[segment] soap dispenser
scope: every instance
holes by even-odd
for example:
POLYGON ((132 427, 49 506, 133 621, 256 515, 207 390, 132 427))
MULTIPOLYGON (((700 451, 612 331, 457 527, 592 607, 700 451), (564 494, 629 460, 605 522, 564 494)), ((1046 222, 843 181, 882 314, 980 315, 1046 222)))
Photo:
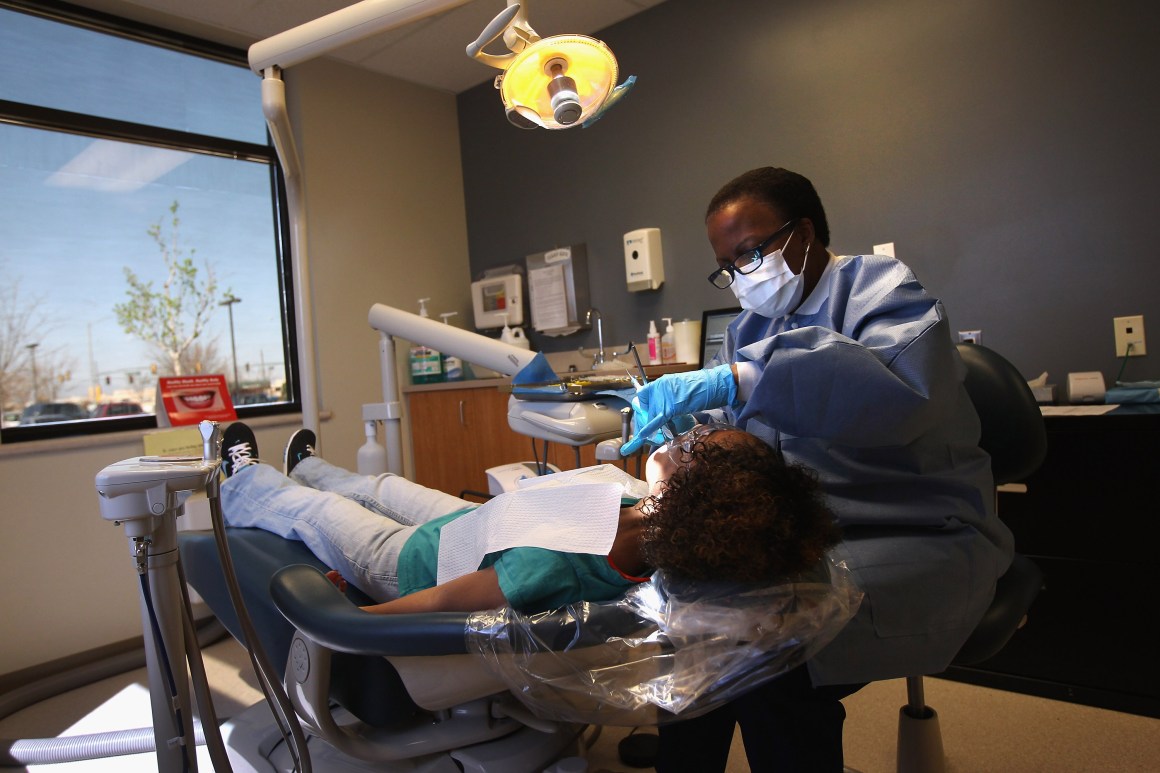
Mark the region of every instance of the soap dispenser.
POLYGON ((357 450, 357 471, 362 475, 380 475, 388 471, 388 458, 386 448, 377 441, 377 422, 368 419, 364 424, 366 439, 365 443, 357 450))
POLYGON ((675 337, 675 332, 672 323, 672 318, 662 318, 667 324, 665 331, 661 339, 661 358, 663 364, 668 364, 676 362, 675 337))
MULTIPOLYGON (((461 381, 465 379, 463 364, 461 359, 453 355, 443 353, 441 363, 443 376, 445 381, 461 381)), ((444 312, 439 315, 445 324, 449 324, 449 318, 456 315, 459 312, 444 312)))
MULTIPOLYGON (((440 353, 432 348, 416 343, 410 349, 409 360, 412 382, 416 384, 436 383, 442 381, 442 373, 440 353)), ((418 300, 419 306, 419 316, 425 318, 429 317, 426 304, 431 298, 422 298, 418 300)))

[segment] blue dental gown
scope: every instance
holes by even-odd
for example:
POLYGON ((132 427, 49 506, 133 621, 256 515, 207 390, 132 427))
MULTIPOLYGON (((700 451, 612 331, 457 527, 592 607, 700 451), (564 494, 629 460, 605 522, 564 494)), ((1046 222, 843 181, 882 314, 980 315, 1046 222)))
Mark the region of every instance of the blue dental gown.
POLYGON ((874 256, 832 257, 818 285, 795 314, 771 320, 745 311, 729 327, 717 362, 738 362, 740 403, 722 417, 781 448, 787 459, 816 469, 846 538, 834 551, 837 560, 845 560, 866 596, 856 617, 809 665, 814 684, 852 683, 943 671, 973 629, 993 597, 995 582, 1011 562, 1013 536, 994 514, 994 488, 987 455, 977 446, 981 426, 963 384, 965 368, 954 347, 944 309, 904 264, 890 257, 874 256))

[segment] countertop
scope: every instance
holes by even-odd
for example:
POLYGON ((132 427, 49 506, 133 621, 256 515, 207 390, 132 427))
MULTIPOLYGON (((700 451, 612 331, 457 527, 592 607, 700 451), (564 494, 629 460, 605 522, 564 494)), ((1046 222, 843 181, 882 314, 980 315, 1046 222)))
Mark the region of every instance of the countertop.
MULTIPOLYGON (((511 388, 511 377, 499 377, 424 384, 405 384, 400 387, 402 394, 452 390, 459 389, 476 389, 489 388, 500 389, 511 388)), ((692 370, 694 367, 686 363, 674 363, 665 365, 644 365, 647 378, 652 379, 665 374, 692 370)), ((562 377, 579 377, 595 375, 618 375, 618 371, 613 370, 595 371, 556 371, 562 377)))

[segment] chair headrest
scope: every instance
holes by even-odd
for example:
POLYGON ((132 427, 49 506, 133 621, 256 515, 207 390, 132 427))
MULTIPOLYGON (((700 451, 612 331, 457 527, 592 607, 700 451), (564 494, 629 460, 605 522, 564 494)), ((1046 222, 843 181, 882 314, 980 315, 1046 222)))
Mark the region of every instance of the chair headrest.
POLYGON ((1040 466, 1046 454, 1047 442, 1042 413, 1024 377, 1011 363, 994 351, 981 345, 961 343, 956 346, 967 368, 965 387, 979 416, 982 428, 980 446, 992 457, 992 471, 997 484, 1008 483, 1025 479, 1040 466))

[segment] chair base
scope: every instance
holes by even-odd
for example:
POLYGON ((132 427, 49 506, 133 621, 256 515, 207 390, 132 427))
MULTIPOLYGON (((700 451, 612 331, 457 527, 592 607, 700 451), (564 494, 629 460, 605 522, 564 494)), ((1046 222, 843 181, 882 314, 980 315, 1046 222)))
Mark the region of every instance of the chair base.
MULTIPOLYGON (((562 758, 567 758, 579 752, 579 740, 573 733, 564 732, 549 734, 523 727, 510 734, 496 740, 460 749, 390 762, 365 762, 342 754, 321 739, 308 734, 308 746, 314 770, 329 773, 507 773, 513 770, 543 770, 562 758)), ((295 768, 266 703, 260 702, 241 712, 222 725, 222 731, 230 761, 235 773, 291 773, 295 768)))
POLYGON ((903 706, 899 713, 896 773, 945 773, 945 759, 938 716, 936 711, 925 706, 921 716, 913 716, 914 710, 909 706, 903 706))

